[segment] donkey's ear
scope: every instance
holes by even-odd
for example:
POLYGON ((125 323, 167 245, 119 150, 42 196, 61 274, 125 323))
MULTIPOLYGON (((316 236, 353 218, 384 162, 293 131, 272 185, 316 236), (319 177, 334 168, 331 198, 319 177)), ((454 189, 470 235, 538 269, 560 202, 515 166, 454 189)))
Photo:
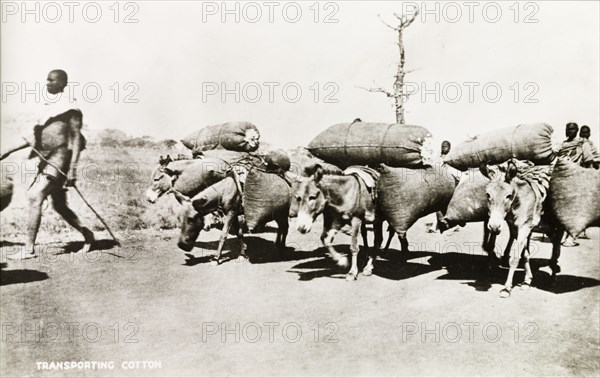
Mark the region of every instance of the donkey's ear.
POLYGON ((321 165, 317 164, 316 163, 315 168, 313 175, 313 178, 315 182, 315 183, 319 183, 323 177, 323 169, 321 165))
POLYGON ((322 169, 321 165, 317 163, 318 164, 311 165, 304 167, 303 174, 303 176, 307 177, 311 177, 316 175, 318 170, 321 170, 321 177, 322 175, 322 169))
POLYGON ((510 160, 508 163, 506 172, 505 177, 505 182, 510 183, 516 176, 518 172, 518 169, 514 161, 510 160))
POLYGON ((162 154, 159 158, 159 164, 162 166, 164 166, 168 164, 173 161, 169 154, 165 157, 162 156, 162 154))
POLYGON ((203 194, 202 196, 198 196, 192 199, 192 204, 195 210, 197 211, 201 211, 206 204, 208 200, 207 199, 203 194))
POLYGON ((484 177, 488 178, 489 180, 493 180, 493 179, 495 176, 495 171, 489 169, 487 162, 481 162, 480 166, 479 168, 484 177))

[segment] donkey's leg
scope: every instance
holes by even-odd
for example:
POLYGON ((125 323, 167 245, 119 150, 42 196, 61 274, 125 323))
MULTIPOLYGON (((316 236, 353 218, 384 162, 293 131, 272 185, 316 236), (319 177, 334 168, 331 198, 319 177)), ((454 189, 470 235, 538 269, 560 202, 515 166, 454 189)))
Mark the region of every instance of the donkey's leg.
POLYGON ((388 226, 388 238, 384 249, 385 251, 389 250, 393 237, 395 233, 392 227, 388 226))
POLYGON ((278 229, 276 241, 276 246, 281 249, 284 249, 286 245, 286 239, 288 234, 289 228, 289 221, 286 213, 286 217, 283 216, 276 220, 278 227, 278 229))
POLYGON ((551 239, 552 245, 552 253, 549 265, 552 271, 552 282, 555 282, 556 276, 561 270, 558 264, 558 260, 560 256, 561 250, 561 241, 563 237, 564 231, 562 228, 557 228, 552 230, 548 237, 551 239))
POLYGON ((336 234, 339 231, 333 228, 327 230, 324 226, 323 232, 321 236, 321 240, 323 244, 328 250, 329 255, 339 266, 344 267, 348 267, 348 261, 347 257, 341 254, 334 249, 332 244, 336 234))
POLYGON ((529 226, 523 226, 517 230, 517 245, 515 249, 511 249, 509 263, 509 273, 508 273, 504 288, 501 290, 500 295, 501 297, 505 298, 510 296, 512 290, 512 286, 514 275, 521 257, 523 251, 526 246, 526 242, 528 237, 532 230, 529 226))
POLYGON ((495 252, 496 235, 488 230, 487 225, 489 220, 484 220, 483 227, 483 235, 482 248, 488 255, 488 259, 486 276, 491 280, 493 273, 494 269, 498 262, 498 259, 495 252))
POLYGON ((383 241, 382 225, 383 221, 376 217, 373 223, 374 239, 374 243, 373 247, 369 251, 369 258, 367 264, 363 270, 363 275, 367 276, 371 275, 373 270, 374 262, 377 258, 377 254, 379 249, 381 248, 381 244, 383 241))
POLYGON ((380 218, 376 217, 373 223, 374 240, 374 244, 373 249, 377 250, 381 249, 383 241, 383 222, 380 218))
POLYGON ((358 270, 357 263, 359 250, 358 241, 358 235, 363 224, 360 218, 353 217, 351 221, 352 228, 351 233, 351 244, 350 249, 352 256, 352 263, 351 268, 346 277, 346 280, 351 281, 355 280, 358 274, 358 270))
POLYGON ((408 258, 409 249, 408 242, 406 235, 406 231, 404 231, 397 234, 400 241, 401 247, 401 251, 404 258, 408 258))
MULTIPOLYGON (((515 240, 517 235, 517 231, 516 228, 513 228, 509 227, 509 239, 506 246, 502 256, 502 261, 503 263, 507 263, 510 258, 510 251, 515 240)), ((529 243, 529 239, 528 237, 527 245, 528 247, 529 243)), ((521 248, 521 245, 517 247, 521 248)))
POLYGON ((527 244, 525 249, 523 253, 525 273, 524 281, 522 285, 521 284, 521 289, 524 290, 528 289, 531 285, 533 279, 533 275, 532 270, 530 264, 530 242, 531 234, 533 233, 530 233, 527 239, 527 244))
POLYGON ((217 250, 217 254, 212 263, 216 265, 220 264, 220 260, 222 252, 223 247, 226 240, 235 215, 235 211, 230 211, 225 215, 224 223, 219 242, 217 250))
POLYGON ((368 249, 368 233, 365 221, 361 223, 360 231, 363 241, 363 245, 365 249, 368 249))
POLYGON ((238 261, 248 261, 249 259, 246 253, 247 247, 247 246, 244 240, 244 235, 242 222, 240 220, 238 215, 236 222, 238 223, 237 232, 237 236, 240 246, 239 252, 238 261))

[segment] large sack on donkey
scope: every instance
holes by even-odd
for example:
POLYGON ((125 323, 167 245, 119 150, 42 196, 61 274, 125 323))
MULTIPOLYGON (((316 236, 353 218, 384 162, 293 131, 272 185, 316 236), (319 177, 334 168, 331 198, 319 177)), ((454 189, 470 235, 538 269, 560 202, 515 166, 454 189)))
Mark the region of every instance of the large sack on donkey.
POLYGON ((553 213, 571 235, 576 236, 590 226, 600 226, 600 171, 595 169, 587 169, 565 159, 559 159, 553 170, 550 185, 550 190, 549 200, 553 213))
POLYGON ((480 222, 486 220, 488 216, 488 206, 487 202, 486 187, 491 181, 481 173, 479 169, 469 169, 467 173, 460 179, 459 183, 455 189, 446 211, 444 219, 449 225, 460 224, 470 222, 480 222))
POLYGON ((230 122, 222 124, 207 126, 189 135, 185 138, 181 140, 182 144, 193 151, 203 151, 215 149, 220 146, 225 149, 234 151, 247 152, 255 151, 259 146, 260 134, 256 126, 249 122, 230 122))
POLYGON ((264 172, 257 169, 252 169, 247 175, 244 188, 244 213, 247 227, 250 232, 253 232, 279 216, 287 218, 290 204, 290 187, 286 181, 277 174, 264 172))
POLYGON ((384 217, 397 233, 403 234, 420 218, 436 211, 445 211, 454 191, 456 182, 453 176, 448 174, 446 170, 430 168, 416 170, 405 168, 394 168, 381 164, 381 177, 378 182, 378 200, 384 217))
POLYGON ((433 138, 428 130, 420 126, 379 123, 354 122, 333 125, 314 138, 309 144, 308 149, 313 155, 327 162, 344 169, 352 165, 368 165, 375 167, 382 163, 395 167, 419 168, 429 164, 428 157, 429 153, 422 153, 433 138))
POLYGON ((244 152, 235 151, 218 148, 219 149, 209 150, 203 151, 196 155, 196 157, 200 156, 218 159, 222 160, 230 164, 244 159, 249 156, 248 153, 244 152))
POLYGON ((281 150, 272 150, 267 153, 264 158, 266 166, 267 171, 277 173, 281 173, 289 171, 291 167, 291 161, 289 155, 285 151, 281 150))
POLYGON ((552 162, 560 146, 552 139, 553 129, 550 125, 542 123, 535 124, 524 124, 513 127, 495 130, 477 135, 472 139, 461 143, 453 147, 449 154, 443 159, 446 163, 460 170, 479 167, 481 163, 494 164, 500 164, 511 158, 522 160, 528 160, 538 165, 546 165, 552 162))
POLYGON ((6 178, 1 178, 0 185, 0 211, 4 210, 10 203, 12 198, 13 192, 13 181, 11 176, 7 176, 6 178))
POLYGON ((291 165, 289 170, 296 175, 302 175, 304 168, 313 166, 317 164, 321 165, 324 174, 342 174, 342 170, 338 167, 332 164, 327 163, 311 154, 305 147, 299 147, 289 152, 290 160, 291 165))
MULTIPOLYGON (((226 175, 229 165, 221 159, 212 158, 208 158, 192 160, 182 171, 174 172, 176 176, 173 188, 182 193, 188 193, 187 195, 191 197, 208 187, 223 179, 226 175)), ((171 165, 175 166, 176 164, 171 163, 165 168, 169 171, 171 165)))

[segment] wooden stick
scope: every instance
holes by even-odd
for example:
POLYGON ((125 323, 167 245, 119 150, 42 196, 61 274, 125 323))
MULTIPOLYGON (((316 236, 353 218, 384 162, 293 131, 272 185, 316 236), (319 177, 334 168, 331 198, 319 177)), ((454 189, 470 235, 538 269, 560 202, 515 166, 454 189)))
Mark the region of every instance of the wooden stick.
MULTIPOLYGON (((83 201, 90 209, 100 221, 108 232, 114 241, 120 246, 121 244, 118 239, 117 239, 108 225, 104 220, 99 214, 85 198, 77 186, 76 186, 74 182, 72 186, 83 201)), ((66 178, 68 178, 68 175, 62 171, 59 167, 50 162, 33 146, 24 138, 23 138, 32 149, 40 158, 42 160, 47 164, 51 166, 57 170, 61 174, 66 178)))

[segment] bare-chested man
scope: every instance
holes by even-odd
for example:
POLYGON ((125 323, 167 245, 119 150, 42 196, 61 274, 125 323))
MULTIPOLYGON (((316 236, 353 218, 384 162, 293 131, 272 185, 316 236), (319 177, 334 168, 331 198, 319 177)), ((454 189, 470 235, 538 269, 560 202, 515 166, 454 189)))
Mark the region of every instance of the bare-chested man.
MULTIPOLYGON (((84 238, 84 246, 79 252, 85 252, 89 251, 94 240, 94 235, 90 230, 82 225, 74 212, 68 207, 65 187, 73 186, 76 181, 76 170, 81 150, 85 148, 85 140, 81 134, 82 122, 82 113, 68 97, 64 92, 68 79, 66 72, 62 70, 53 70, 48 74, 46 89, 56 100, 44 104, 43 113, 34 129, 34 135, 24 143, 8 151, 0 156, 0 160, 19 150, 32 146, 44 156, 45 161, 40 158, 38 169, 38 174, 27 192, 29 203, 28 226, 28 235, 25 247, 21 253, 8 256, 9 259, 16 260, 35 257, 35 243, 41 220, 42 206, 43 202, 49 195, 52 199, 53 207, 65 220, 69 224, 80 232, 84 238)), ((33 148, 29 157, 39 157, 33 148)))
MULTIPOLYGON (((565 132, 567 139, 563 142, 560 150, 558 156, 568 159, 579 165, 586 167, 593 165, 594 158, 591 147, 588 141, 577 136, 579 129, 578 123, 571 122, 566 125, 565 132)), ((572 247, 580 245, 574 240, 577 235, 573 236, 568 234, 562 244, 565 247, 572 247)))
POLYGON ((585 167, 588 168, 592 167, 596 169, 600 169, 600 155, 594 143, 590 139, 591 134, 591 130, 589 126, 583 125, 580 129, 579 136, 582 141, 588 145, 582 147, 585 149, 589 148, 592 157, 592 161, 586 161, 584 164, 585 167))

